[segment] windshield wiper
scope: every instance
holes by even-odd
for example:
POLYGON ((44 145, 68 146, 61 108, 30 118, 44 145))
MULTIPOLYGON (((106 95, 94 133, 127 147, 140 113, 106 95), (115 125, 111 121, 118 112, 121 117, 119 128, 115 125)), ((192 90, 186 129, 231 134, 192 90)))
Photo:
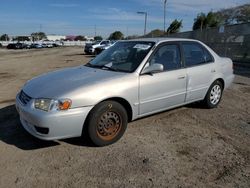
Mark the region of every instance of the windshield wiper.
POLYGON ((118 69, 104 65, 103 65, 99 67, 104 68, 105 68, 109 70, 116 71, 120 71, 118 69))
POLYGON ((94 68, 105 69, 118 72, 127 72, 128 74, 129 71, 117 69, 117 68, 106 66, 108 65, 95 65, 90 63, 86 63, 88 64, 85 64, 85 66, 94 68))
POLYGON ((98 68, 103 69, 103 68, 114 71, 120 71, 118 69, 110 67, 106 65, 95 65, 90 63, 86 63, 88 64, 85 64, 85 66, 96 68, 98 68))

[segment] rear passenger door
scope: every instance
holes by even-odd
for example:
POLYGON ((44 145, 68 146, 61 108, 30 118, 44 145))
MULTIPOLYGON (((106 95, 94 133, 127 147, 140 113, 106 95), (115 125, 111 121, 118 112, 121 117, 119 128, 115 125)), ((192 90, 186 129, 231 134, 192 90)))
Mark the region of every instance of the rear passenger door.
POLYGON ((209 88, 216 70, 215 67, 214 59, 210 53, 204 46, 197 42, 182 42, 182 49, 184 58, 185 66, 187 70, 187 89, 186 102, 190 102, 198 100, 202 100, 205 96, 208 89, 209 88))

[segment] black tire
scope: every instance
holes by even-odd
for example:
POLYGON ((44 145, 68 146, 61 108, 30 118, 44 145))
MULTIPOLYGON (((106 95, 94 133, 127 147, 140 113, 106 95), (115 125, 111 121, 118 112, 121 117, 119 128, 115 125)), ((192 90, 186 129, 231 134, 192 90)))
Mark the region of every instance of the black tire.
POLYGON ((123 106, 119 103, 114 101, 105 101, 96 105, 91 111, 87 119, 87 121, 85 131, 87 131, 88 136, 94 145, 98 146, 102 146, 109 145, 119 140, 123 135, 127 127, 128 119, 127 113, 123 106))
POLYGON ((210 109, 212 108, 216 108, 220 102, 222 97, 223 91, 223 84, 218 80, 216 80, 216 81, 212 83, 203 101, 203 103, 205 106, 205 107, 210 109), (213 95, 213 94, 216 88, 218 88, 220 91, 217 96, 213 95), (214 96, 214 99, 211 98, 214 96))

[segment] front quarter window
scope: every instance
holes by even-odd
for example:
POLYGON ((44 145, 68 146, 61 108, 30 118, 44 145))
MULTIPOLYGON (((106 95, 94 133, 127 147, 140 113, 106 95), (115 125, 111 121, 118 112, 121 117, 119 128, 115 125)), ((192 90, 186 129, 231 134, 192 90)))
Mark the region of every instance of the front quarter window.
POLYGON ((161 46, 160 46, 152 56, 150 59, 148 66, 149 65, 155 64, 159 64, 163 65, 164 72, 165 71, 169 71, 181 68, 181 59, 180 52, 179 48, 177 44, 165 44, 161 46))
POLYGON ((141 63, 146 56, 154 45, 155 44, 154 42, 132 41, 123 41, 115 43, 112 47, 111 47, 100 54, 94 59, 85 66, 91 66, 97 68, 101 68, 110 70, 114 71, 129 72, 134 72, 136 69, 141 63))

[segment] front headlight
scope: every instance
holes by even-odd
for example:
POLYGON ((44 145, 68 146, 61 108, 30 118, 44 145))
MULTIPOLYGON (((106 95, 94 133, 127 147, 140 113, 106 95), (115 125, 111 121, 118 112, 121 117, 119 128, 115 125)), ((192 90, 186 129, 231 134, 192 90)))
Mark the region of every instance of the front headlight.
POLYGON ((69 99, 62 99, 58 100, 50 99, 44 99, 40 98, 42 99, 35 99, 34 103, 34 107, 37 109, 45 111, 59 110, 67 110, 71 107, 72 101, 69 99))

